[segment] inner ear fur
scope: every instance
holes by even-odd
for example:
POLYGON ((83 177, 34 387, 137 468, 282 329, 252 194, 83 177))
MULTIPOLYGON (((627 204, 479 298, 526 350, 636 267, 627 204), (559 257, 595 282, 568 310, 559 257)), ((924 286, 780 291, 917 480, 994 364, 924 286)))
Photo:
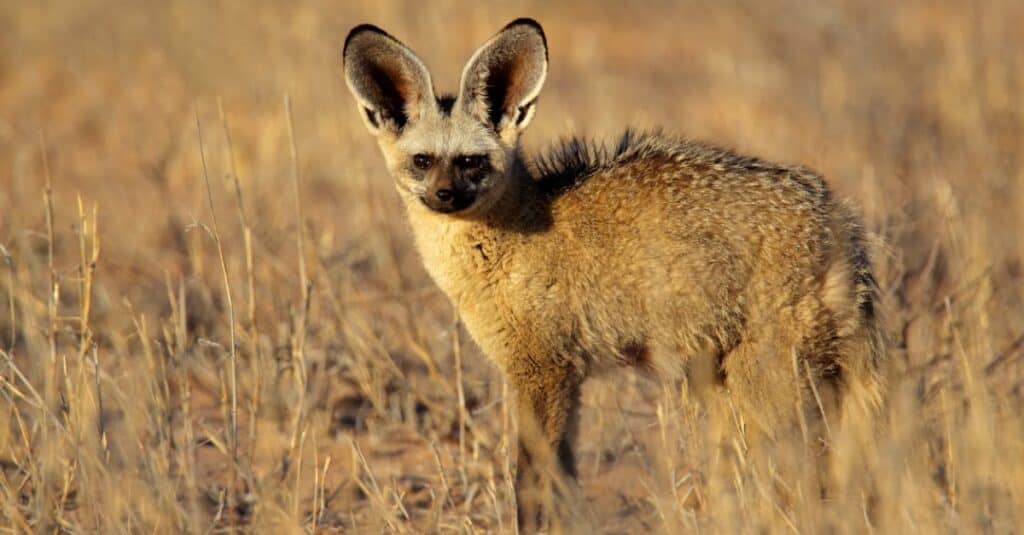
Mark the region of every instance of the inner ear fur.
POLYGON ((434 93, 429 72, 420 59, 407 47, 395 38, 373 25, 365 24, 356 27, 348 34, 343 51, 343 58, 346 83, 357 101, 364 120, 372 133, 377 134, 381 131, 389 131, 397 134, 410 122, 415 120, 423 113, 424 107, 434 102, 434 93))
POLYGON ((532 118, 534 104, 546 78, 548 59, 546 40, 541 26, 533 19, 517 19, 505 27, 476 51, 463 70, 459 100, 467 110, 501 134, 522 131, 532 118))

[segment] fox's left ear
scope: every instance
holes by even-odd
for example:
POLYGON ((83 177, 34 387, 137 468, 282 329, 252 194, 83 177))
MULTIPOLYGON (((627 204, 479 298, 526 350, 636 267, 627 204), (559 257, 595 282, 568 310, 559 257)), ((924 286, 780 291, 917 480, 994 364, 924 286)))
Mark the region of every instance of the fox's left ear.
POLYGON ((521 18, 509 24, 476 51, 463 70, 460 93, 458 101, 466 110, 491 127, 506 141, 513 142, 532 119, 537 98, 546 77, 548 60, 546 40, 541 25, 531 19, 521 18))

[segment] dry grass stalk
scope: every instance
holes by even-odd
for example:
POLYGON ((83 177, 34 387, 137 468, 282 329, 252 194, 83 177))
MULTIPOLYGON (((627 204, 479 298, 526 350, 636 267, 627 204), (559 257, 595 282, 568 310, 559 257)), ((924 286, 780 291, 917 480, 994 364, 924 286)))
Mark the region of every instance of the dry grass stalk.
MULTIPOLYGON (((223 282, 223 292, 227 307, 229 326, 229 346, 228 350, 229 362, 229 398, 230 406, 227 432, 232 469, 231 484, 227 491, 227 505, 233 509, 235 501, 235 485, 240 465, 238 453, 238 397, 236 339, 235 328, 235 315, 229 275, 219 228, 208 171, 205 146, 202 134, 202 127, 197 110, 195 115, 196 131, 202 166, 202 170, 213 227, 211 234, 216 246, 223 282)), ((220 509, 216 516, 219 521, 220 509)), ((213 524, 217 524, 216 519, 213 524)))

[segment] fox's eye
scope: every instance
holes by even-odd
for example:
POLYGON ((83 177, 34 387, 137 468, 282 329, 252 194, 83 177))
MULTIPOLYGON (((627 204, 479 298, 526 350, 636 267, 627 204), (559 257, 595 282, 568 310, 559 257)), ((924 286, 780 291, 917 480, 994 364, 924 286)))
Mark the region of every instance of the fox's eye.
POLYGON ((467 170, 478 169, 485 163, 485 156, 481 155, 463 155, 455 158, 454 164, 461 169, 467 170))
POLYGON ((424 154, 416 154, 413 158, 413 162, 416 167, 422 170, 426 170, 433 166, 434 160, 432 156, 424 154))

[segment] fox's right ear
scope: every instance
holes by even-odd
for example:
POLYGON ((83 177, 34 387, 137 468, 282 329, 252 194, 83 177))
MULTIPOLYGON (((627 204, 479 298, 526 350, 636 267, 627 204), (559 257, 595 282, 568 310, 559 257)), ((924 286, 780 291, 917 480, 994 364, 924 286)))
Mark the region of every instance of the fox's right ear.
POLYGON ((343 59, 346 82, 360 107, 360 112, 370 132, 376 136, 385 131, 397 136, 408 123, 419 118, 427 106, 434 105, 435 99, 429 72, 426 67, 410 49, 382 30, 372 25, 364 24, 352 29, 346 39, 343 51, 343 59))

